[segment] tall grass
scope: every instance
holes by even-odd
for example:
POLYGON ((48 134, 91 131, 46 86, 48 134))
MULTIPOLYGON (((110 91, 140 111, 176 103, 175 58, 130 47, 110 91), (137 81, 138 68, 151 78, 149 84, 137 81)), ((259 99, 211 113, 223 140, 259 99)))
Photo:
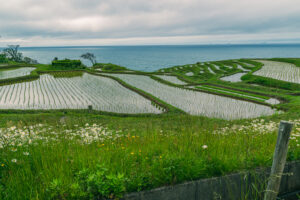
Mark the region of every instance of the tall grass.
MULTIPOLYGON (((210 122, 197 118, 182 116, 173 118, 169 121, 164 119, 151 119, 147 120, 138 118, 112 118, 88 120, 98 123, 86 125, 78 123, 78 119, 67 119, 65 125, 55 124, 49 124, 32 126, 22 122, 11 122, 7 125, 9 129, 1 129, 2 136, 9 132, 28 131, 32 138, 30 145, 28 141, 20 145, 16 141, 14 145, 3 146, 0 150, 0 160, 1 194, 2 199, 78 199, 120 197, 123 193, 144 190, 195 179, 221 175, 239 170, 271 165, 271 160, 276 141, 275 123, 269 122, 265 125, 259 121, 250 122, 249 127, 242 125, 233 125, 229 123, 214 120, 210 122), (255 124, 260 128, 254 129, 250 128, 255 124), (97 182, 98 178, 102 182, 97 182)), ((289 159, 300 159, 299 142, 293 139, 289 153, 289 159)), ((80 122, 85 123, 86 119, 82 118, 80 122)))

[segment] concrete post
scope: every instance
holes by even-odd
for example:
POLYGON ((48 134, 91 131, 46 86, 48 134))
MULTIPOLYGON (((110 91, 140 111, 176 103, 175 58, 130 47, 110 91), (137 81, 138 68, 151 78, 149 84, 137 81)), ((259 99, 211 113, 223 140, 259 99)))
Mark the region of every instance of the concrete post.
POLYGON ((92 112, 93 108, 92 105, 88 105, 88 112, 92 112))
POLYGON ((293 124, 285 121, 281 121, 279 127, 277 141, 273 158, 273 160, 270 177, 269 178, 268 185, 266 191, 265 190, 264 200, 276 200, 279 190, 281 179, 285 164, 288 150, 288 145, 291 131, 292 131, 293 124))

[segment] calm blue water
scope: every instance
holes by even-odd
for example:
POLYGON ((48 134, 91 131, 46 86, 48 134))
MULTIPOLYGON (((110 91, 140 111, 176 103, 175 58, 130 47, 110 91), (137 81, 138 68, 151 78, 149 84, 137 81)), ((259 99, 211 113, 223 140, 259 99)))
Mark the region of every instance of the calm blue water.
MULTIPOLYGON (((211 61, 228 59, 247 58, 260 58, 283 57, 300 57, 300 44, 295 45, 192 45, 170 46, 111 46, 89 47, 33 47, 21 48, 20 51, 26 56, 36 59, 41 63, 50 63, 55 56, 61 59, 67 58, 72 59, 79 59, 80 55, 87 52, 95 53, 98 62, 108 62, 124 66, 132 69, 146 71, 154 71, 161 68, 179 65, 195 63, 201 61, 211 61)), ((84 63, 89 65, 88 61, 84 61, 84 63)))

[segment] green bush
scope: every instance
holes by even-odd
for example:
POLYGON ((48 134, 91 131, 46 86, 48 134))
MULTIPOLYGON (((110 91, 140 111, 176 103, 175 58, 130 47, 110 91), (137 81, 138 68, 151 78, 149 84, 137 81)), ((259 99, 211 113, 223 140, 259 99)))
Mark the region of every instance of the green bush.
POLYGON ((67 59, 63 60, 53 60, 52 62, 52 66, 58 69, 81 69, 85 68, 82 64, 80 60, 72 60, 67 59))
POLYGON ((24 63, 29 64, 38 64, 38 61, 28 57, 24 57, 23 60, 24 63))
POLYGON ((5 54, 0 54, 0 63, 7 63, 8 62, 7 58, 5 54))
POLYGON ((123 195, 125 191, 125 184, 126 180, 123 174, 113 174, 108 171, 108 169, 102 166, 98 165, 95 170, 91 170, 85 169, 81 171, 77 174, 78 188, 80 190, 79 194, 87 194, 90 198, 90 199, 115 198, 121 198, 123 195))
POLYGON ((59 179, 53 179, 48 186, 46 190, 48 195, 48 199, 118 199, 122 197, 125 192, 126 188, 126 180, 123 174, 115 174, 111 173, 108 169, 98 164, 95 169, 84 169, 80 171, 76 174, 74 182, 70 185, 63 183, 63 181, 59 179))
POLYGON ((64 199, 64 197, 67 191, 65 190, 67 190, 64 186, 61 180, 59 179, 54 179, 50 184, 47 189, 47 191, 49 195, 49 199, 64 199))

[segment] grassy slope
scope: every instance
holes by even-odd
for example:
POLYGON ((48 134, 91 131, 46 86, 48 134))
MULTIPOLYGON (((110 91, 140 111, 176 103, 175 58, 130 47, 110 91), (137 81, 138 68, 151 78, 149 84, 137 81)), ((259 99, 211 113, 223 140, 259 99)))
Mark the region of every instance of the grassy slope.
MULTIPOLYGON (((199 63, 192 65, 177 66, 170 68, 164 69, 165 72, 169 72, 179 77, 178 78, 187 82, 194 83, 205 83, 205 82, 214 84, 218 83, 226 85, 230 87, 231 83, 226 82, 224 81, 220 81, 218 78, 242 71, 236 67, 236 63, 243 65, 244 62, 249 64, 256 65, 256 67, 251 67, 254 71, 259 69, 261 65, 254 61, 244 59, 238 60, 240 62, 230 60, 226 61, 221 61, 209 63, 202 65, 199 63), (191 77, 185 75, 190 71, 191 71, 196 75, 191 77), (211 74, 208 69, 209 66, 212 70, 216 72, 216 74, 211 74), (218 70, 213 65, 217 65, 221 68, 218 70), (204 73, 200 74, 200 70, 204 71, 204 73)), ((22 78, 25 80, 35 80, 38 76, 38 74, 45 73, 53 72, 59 70, 56 68, 54 68, 49 65, 44 65, 40 64, 35 66, 37 68, 32 74, 27 77, 22 78)), ((252 78, 256 76, 251 76, 245 79, 248 82, 257 82, 258 79, 252 78)), ((111 68, 112 72, 116 72, 114 71, 119 68, 114 65, 113 66, 104 71, 110 72, 109 70, 111 68)), ((1 81, 2 86, 6 82, 9 84, 17 80, 13 79, 8 81, 1 81)), ((133 71, 131 73, 144 74, 150 75, 152 73, 145 73, 133 71)), ((238 83, 237 82, 236 87, 243 88, 242 84, 238 83)), ((290 87, 290 83, 285 83, 284 86, 286 87, 290 87)), ((90 69, 85 69, 90 72, 93 72, 95 68, 90 69)), ((250 97, 243 97, 247 99, 254 100, 250 97)), ((215 93, 222 95, 225 93, 219 92, 215 93)), ((264 82, 268 83, 268 81, 265 81, 265 78, 262 78, 264 82)), ((230 95, 234 98, 237 95, 230 95)), ((276 85, 282 85, 281 82, 276 85)), ((100 64, 104 66, 106 64, 100 64)), ((113 64, 107 64, 110 66, 113 64)), ((122 69, 123 71, 123 67, 119 67, 122 69)), ((127 71, 122 73, 128 73, 127 71)), ((261 80, 260 76, 259 80, 261 80)))
MULTIPOLYGON (((241 59, 239 60, 232 60, 213 62, 210 64, 205 63, 202 65, 199 63, 191 65, 177 66, 169 68, 159 70, 160 72, 163 70, 174 75, 178 76, 178 78, 184 80, 193 84, 208 84, 213 85, 219 87, 225 87, 229 90, 238 90, 243 93, 250 96, 254 94, 258 95, 265 94, 274 98, 277 98, 283 101, 291 100, 297 102, 297 98, 286 94, 292 93, 296 93, 300 91, 300 85, 272 79, 263 77, 255 76, 250 73, 260 69, 262 66, 262 64, 255 61, 250 60, 246 59, 241 59), (252 70, 251 72, 243 77, 244 81, 243 82, 233 83, 219 80, 220 77, 230 75, 236 73, 241 72, 241 70, 237 68, 236 64, 240 64, 246 68, 252 70), (222 71, 217 71, 216 70, 217 74, 213 75, 206 68, 212 64, 218 65, 222 71), (193 72, 195 76, 185 76, 189 72, 193 72), (199 74, 199 69, 201 69, 206 73, 199 74), (253 83, 261 85, 253 85, 253 83), (232 65, 232 68, 227 67, 232 65), (198 72, 194 69, 198 69, 198 72)), ((289 109, 293 112, 299 112, 298 108, 294 106, 294 104, 285 103, 280 105, 274 106, 275 107, 286 110, 289 109)), ((296 60, 299 62, 299 59, 293 59, 288 62, 296 63, 296 60)), ((221 92, 212 91, 221 95, 225 93, 221 92)), ((242 97, 250 100, 254 100, 250 97, 242 97)), ((233 98, 238 96, 231 94, 233 98)), ((206 89, 205 91, 211 92, 211 90, 206 89)), ((290 59, 282 59, 287 61, 290 59)))
MULTIPOLYGON (((223 127, 241 126, 248 123, 244 120, 234 122, 183 115, 173 115, 158 117, 129 117, 125 118, 93 115, 85 116, 70 112, 66 117, 66 125, 62 126, 59 121, 61 114, 57 114, 19 115, 2 115, 0 122, 3 126, 17 125, 21 126, 39 123, 55 125, 54 132, 61 132, 66 129, 75 129, 74 124, 85 127, 85 123, 94 124, 101 124, 113 130, 121 130, 120 134, 125 136, 115 140, 110 139, 83 145, 79 142, 63 140, 54 141, 49 144, 38 143, 34 145, 17 147, 17 151, 12 151, 12 148, 2 149, 0 153, 0 164, 4 164, 4 167, 0 167, 0 173, 5 189, 2 194, 5 199, 24 199, 33 198, 44 199, 53 195, 53 199, 62 198, 71 199, 72 192, 77 194, 71 187, 78 181, 74 175, 83 169, 97 170, 95 166, 100 165, 106 168, 111 175, 123 174, 126 179, 124 179, 125 192, 138 191, 200 178, 223 175, 230 172, 262 166, 270 166, 276 139, 276 131, 272 131, 267 134, 259 134, 253 130, 245 132, 234 129, 226 131, 226 135, 211 133, 223 127), (59 180, 59 186, 53 189, 54 180, 59 180), (23 152, 29 152, 30 156, 24 156, 23 152), (12 159, 17 159, 18 163, 11 162, 12 159), (203 149, 203 145, 208 145, 207 149, 203 149)), ((294 141, 291 141, 288 160, 300 159, 300 152, 294 141)), ((274 121, 279 120, 274 117, 274 121)), ((117 190, 112 192, 117 194, 117 190)))
MULTIPOLYGON (((220 61, 202 64, 198 63, 191 65, 177 66, 165 69, 163 69, 164 71, 175 75, 179 78, 188 82, 189 81, 196 83, 205 83, 209 84, 214 85, 209 87, 225 87, 227 88, 222 90, 238 90, 242 94, 253 96, 263 94, 285 100, 297 101, 297 97, 288 95, 288 93, 297 93, 299 84, 293 84, 298 86, 296 86, 293 91, 289 91, 278 88, 273 88, 262 86, 254 86, 246 83, 253 82, 248 79, 244 82, 236 83, 232 83, 224 81, 218 80, 219 77, 234 73, 240 72, 241 70, 237 68, 237 63, 241 64, 246 63, 252 65, 252 72, 260 69, 261 65, 260 63, 251 60, 243 59, 237 60, 239 61, 234 60, 220 61), (195 74, 191 77, 186 76, 186 73, 191 71, 195 74), (211 74, 208 69, 208 67, 214 70, 217 74, 211 74), (213 65, 217 65, 221 68, 218 70, 213 65), (202 71, 205 73, 198 73, 202 71)), ((2 80, 0 84, 11 84, 15 82, 29 81, 37 79, 41 73, 51 73, 55 76, 69 77, 81 75, 82 71, 86 71, 90 73, 97 73, 94 69, 76 70, 72 70, 72 73, 69 72, 71 70, 53 68, 52 66, 48 65, 38 64, 40 65, 34 65, 37 69, 32 72, 31 75, 25 77, 6 80, 2 80), (66 75, 67 71, 70 75, 66 75), (55 72, 59 70, 61 72, 55 72), (66 73, 62 73, 65 71, 66 73)), ((288 103, 281 105, 275 107, 279 108, 283 108, 286 110, 289 108, 293 110, 295 108, 288 106, 291 104, 288 103)), ((282 60, 295 63, 299 62, 300 59, 284 59, 282 60)), ((147 73, 132 71, 131 73, 149 75, 154 78, 151 73, 147 73)), ((151 95, 144 93, 145 97, 147 97, 155 103, 155 97, 151 97, 151 95)), ((172 86, 176 86, 173 84, 163 80, 156 78, 159 81, 165 84, 168 84, 172 86)), ((220 95, 224 95, 222 91, 215 91, 213 92, 220 95)), ((263 79, 268 81, 269 79, 262 77, 258 77, 259 80, 263 79)), ((227 94, 225 95, 230 95, 234 98, 239 96, 232 94, 227 94)), ((24 66, 23 64, 19 65, 14 62, 13 66, 24 66)), ((272 81, 278 85, 282 83, 279 81, 272 81)), ((116 68, 116 65, 113 65, 112 72, 114 72, 116 68)), ((254 76, 250 75, 250 79, 258 79, 254 76)), ((242 97, 250 100, 254 100, 250 97, 242 97)), ((284 86, 289 86, 289 83, 285 82, 284 86)), ((171 107, 163 102, 166 107, 171 107)), ((170 109, 175 111, 177 109, 170 109)), ((124 73, 128 73, 130 72, 122 72, 124 73)), ((184 87, 182 86, 178 86, 176 87, 184 87)))
MULTIPOLYGON (((85 128, 85 123, 94 124, 100 124, 112 130, 121 130, 120 134, 124 136, 113 141, 109 139, 83 145, 79 142, 66 140, 62 138, 58 141, 54 141, 49 144, 39 143, 37 145, 19 146, 15 152, 14 147, 0 148, 0 199, 66 199, 83 198, 87 190, 75 188, 78 181, 76 174, 86 168, 100 173, 104 172, 113 177, 117 177, 118 172, 123 174, 123 178, 116 178, 116 183, 108 186, 113 189, 109 194, 117 195, 125 192, 138 191, 205 177, 218 176, 235 171, 270 165, 273 152, 276 141, 276 131, 266 131, 267 134, 260 134, 254 129, 238 131, 235 127, 242 127, 250 123, 257 123, 250 120, 242 120, 230 121, 170 113, 165 115, 157 116, 122 117, 94 114, 88 114, 84 112, 69 111, 66 116, 61 112, 27 114, 23 113, 13 114, 0 114, 0 127, 6 127, 17 126, 21 127, 41 123, 51 126, 55 126, 54 131, 60 133, 67 129, 76 130, 75 124, 85 128), (227 134, 211 134, 215 131, 228 126, 227 134), (108 170, 96 169, 96 165, 101 165, 108 170), (61 125, 63 115, 65 120, 65 125, 61 125), (30 156, 24 156, 23 152, 29 152, 30 156), (119 190, 119 185, 123 185, 123 189, 119 190), (17 164, 11 161, 16 158, 17 164), (207 144, 207 149, 201 148, 207 144)), ((278 106, 290 110, 286 113, 263 118, 266 122, 271 121, 278 122, 282 119, 300 119, 300 96, 289 96, 290 91, 274 88, 255 86, 244 83, 229 83, 218 80, 213 75, 209 73, 206 66, 201 66, 206 74, 190 79, 198 83, 212 83, 235 89, 241 89, 278 96, 289 101, 278 106)), ((296 141, 292 140, 290 146, 288 160, 294 160, 300 159, 300 151, 296 141)), ((37 65, 38 71, 50 72, 49 66, 43 65, 37 65)), ((170 72, 180 77, 189 78, 184 75, 187 70, 170 72)), ((199 71, 198 65, 192 70, 199 71)), ((90 191, 89 195, 100 195, 94 193, 90 191)), ((223 65, 229 65, 224 60, 223 65)), ((103 191, 103 187, 98 190, 103 191)))

